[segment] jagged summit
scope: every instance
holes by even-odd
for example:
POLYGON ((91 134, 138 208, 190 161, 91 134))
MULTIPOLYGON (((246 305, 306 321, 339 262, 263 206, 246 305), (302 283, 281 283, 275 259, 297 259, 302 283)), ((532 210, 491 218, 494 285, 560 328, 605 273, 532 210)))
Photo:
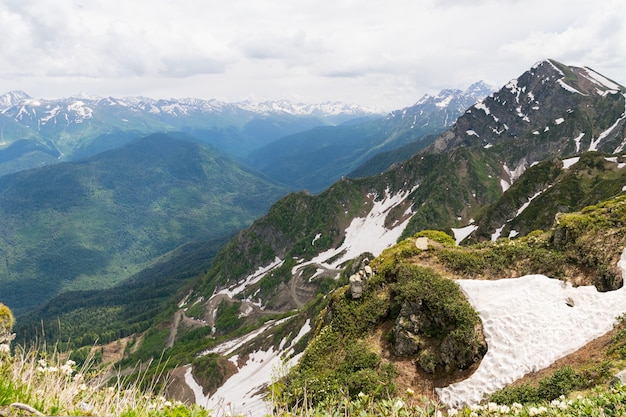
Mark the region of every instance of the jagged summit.
POLYGON ((16 105, 26 100, 33 99, 28 94, 21 90, 14 90, 6 93, 0 96, 0 111, 16 105))
POLYGON ((417 107, 429 104, 441 108, 448 108, 455 104, 460 110, 464 110, 472 104, 482 99, 497 89, 483 81, 479 81, 474 83, 464 91, 457 89, 444 89, 435 95, 425 94, 411 107, 417 107))
POLYGON ((624 148, 622 131, 624 130, 625 108, 624 87, 588 68, 569 67, 553 60, 544 60, 538 62, 518 78, 510 81, 498 91, 473 106, 457 120, 454 127, 439 138, 432 146, 431 151, 442 152, 460 146, 509 147, 509 165, 518 166, 523 159, 526 166, 557 153, 573 154, 587 150, 599 150, 612 153, 624 148), (529 150, 529 142, 535 143, 535 151, 529 150))
POLYGON ((425 94, 412 106, 394 111, 387 115, 387 120, 400 119, 408 119, 412 120, 412 128, 427 126, 437 126, 446 128, 452 126, 457 117, 463 113, 468 107, 492 93, 496 89, 481 81, 472 84, 465 92, 459 89, 444 89, 435 95, 425 94))
POLYGON ((469 86, 465 92, 465 94, 474 96, 478 99, 481 99, 491 94, 498 89, 497 87, 486 82, 482 80, 474 83, 469 86))

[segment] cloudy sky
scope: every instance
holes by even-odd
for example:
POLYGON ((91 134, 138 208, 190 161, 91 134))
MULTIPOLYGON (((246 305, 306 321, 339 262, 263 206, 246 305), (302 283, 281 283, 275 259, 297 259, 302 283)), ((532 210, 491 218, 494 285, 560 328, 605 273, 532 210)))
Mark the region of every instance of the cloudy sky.
POLYGON ((345 101, 389 110, 410 106, 425 93, 434 93, 443 88, 466 88, 473 82, 481 79, 499 86, 516 77, 541 58, 553 58, 570 65, 586 65, 621 83, 626 85, 626 1, 617 0, 385 0, 137 0, 2 0, 0 7, 0 94, 18 88, 37 98, 58 98, 80 93, 114 97, 143 95, 155 98, 215 98, 227 101, 281 99, 304 102, 345 101))

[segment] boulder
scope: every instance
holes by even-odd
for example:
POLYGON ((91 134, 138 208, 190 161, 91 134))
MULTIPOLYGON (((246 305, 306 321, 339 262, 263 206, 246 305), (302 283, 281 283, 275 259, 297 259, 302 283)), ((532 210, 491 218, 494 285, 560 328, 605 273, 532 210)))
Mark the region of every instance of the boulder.
POLYGON ((351 295, 353 299, 357 299, 361 297, 363 293, 363 280, 361 274, 358 273, 351 276, 350 275, 349 282, 351 295))
POLYGON ((612 387, 618 385, 626 385, 626 370, 621 370, 623 371, 618 372, 610 382, 608 385, 612 387))
POLYGON ((419 352, 423 346, 423 342, 418 335, 423 325, 422 314, 420 313, 421 307, 421 303, 403 301, 400 312, 396 320, 393 332, 394 334, 394 343, 393 345, 394 353, 399 356, 410 356, 419 352))
POLYGON ((415 242, 415 247, 416 245, 417 249, 424 250, 422 251, 428 250, 428 246, 429 240, 427 237, 418 237, 415 242))

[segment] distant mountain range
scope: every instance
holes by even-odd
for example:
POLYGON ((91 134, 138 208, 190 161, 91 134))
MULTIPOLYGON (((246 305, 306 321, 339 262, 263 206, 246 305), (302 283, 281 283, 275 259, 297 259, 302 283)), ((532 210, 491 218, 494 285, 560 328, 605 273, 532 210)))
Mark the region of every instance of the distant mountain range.
MULTIPOLYGON (((489 94, 494 89, 479 81, 464 92, 460 90, 443 90, 437 96, 425 95, 413 106, 390 113, 386 117, 374 110, 343 103, 295 104, 284 100, 280 101, 226 103, 215 100, 187 99, 158 100, 142 97, 112 98, 92 97, 83 95, 51 100, 35 99, 21 91, 13 91, 0 96, 0 175, 59 162, 89 157, 104 151, 116 148, 153 132, 182 132, 230 156, 241 160, 272 178, 292 188, 319 192, 375 155, 407 145, 427 144, 429 136, 444 131, 469 106, 489 94)), ((385 170, 385 165, 376 169, 385 170)))
POLYGON ((142 97, 114 98, 79 96, 51 100, 35 99, 21 91, 13 91, 0 96, 0 175, 46 164, 92 156, 105 150, 113 149, 130 141, 154 132, 184 132, 232 156, 245 157, 249 151, 281 137, 322 125, 332 125, 356 118, 381 115, 377 111, 343 103, 299 104, 281 101, 226 103, 215 100, 187 99, 158 100, 142 97))
POLYGON ((408 145, 413 153, 429 144, 440 133, 449 128, 459 116, 473 104, 489 95, 495 88, 483 82, 477 82, 469 87, 466 91, 447 89, 434 96, 426 94, 412 106, 392 112, 382 118, 364 121, 352 121, 336 126, 325 126, 287 136, 251 152, 248 161, 252 166, 274 179, 298 189, 305 189, 316 193, 321 191, 341 177, 346 175, 355 176, 375 175, 387 169, 392 163, 407 159, 411 155, 404 152, 395 157, 378 159, 384 163, 368 163, 370 159, 381 153, 386 153, 408 145))

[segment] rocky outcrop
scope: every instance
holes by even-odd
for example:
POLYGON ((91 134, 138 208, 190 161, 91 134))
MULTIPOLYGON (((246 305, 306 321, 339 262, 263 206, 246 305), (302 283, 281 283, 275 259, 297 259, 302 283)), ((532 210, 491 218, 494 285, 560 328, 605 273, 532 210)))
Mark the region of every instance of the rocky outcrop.
POLYGON ((396 355, 405 357, 415 356, 417 366, 427 373, 434 373, 439 365, 445 373, 458 369, 466 369, 481 360, 487 350, 487 346, 482 336, 480 325, 475 326, 474 331, 478 337, 469 337, 457 331, 449 331, 450 327, 449 319, 437 312, 429 309, 421 302, 414 302, 405 300, 402 305, 393 330, 394 339, 393 350, 396 355), (476 341, 468 344, 468 339, 476 341))
POLYGON ((353 299, 357 299, 361 297, 363 293, 364 288, 367 279, 371 277, 373 273, 372 268, 368 265, 366 265, 363 270, 358 271, 357 273, 352 275, 349 279, 350 289, 351 295, 353 299))

